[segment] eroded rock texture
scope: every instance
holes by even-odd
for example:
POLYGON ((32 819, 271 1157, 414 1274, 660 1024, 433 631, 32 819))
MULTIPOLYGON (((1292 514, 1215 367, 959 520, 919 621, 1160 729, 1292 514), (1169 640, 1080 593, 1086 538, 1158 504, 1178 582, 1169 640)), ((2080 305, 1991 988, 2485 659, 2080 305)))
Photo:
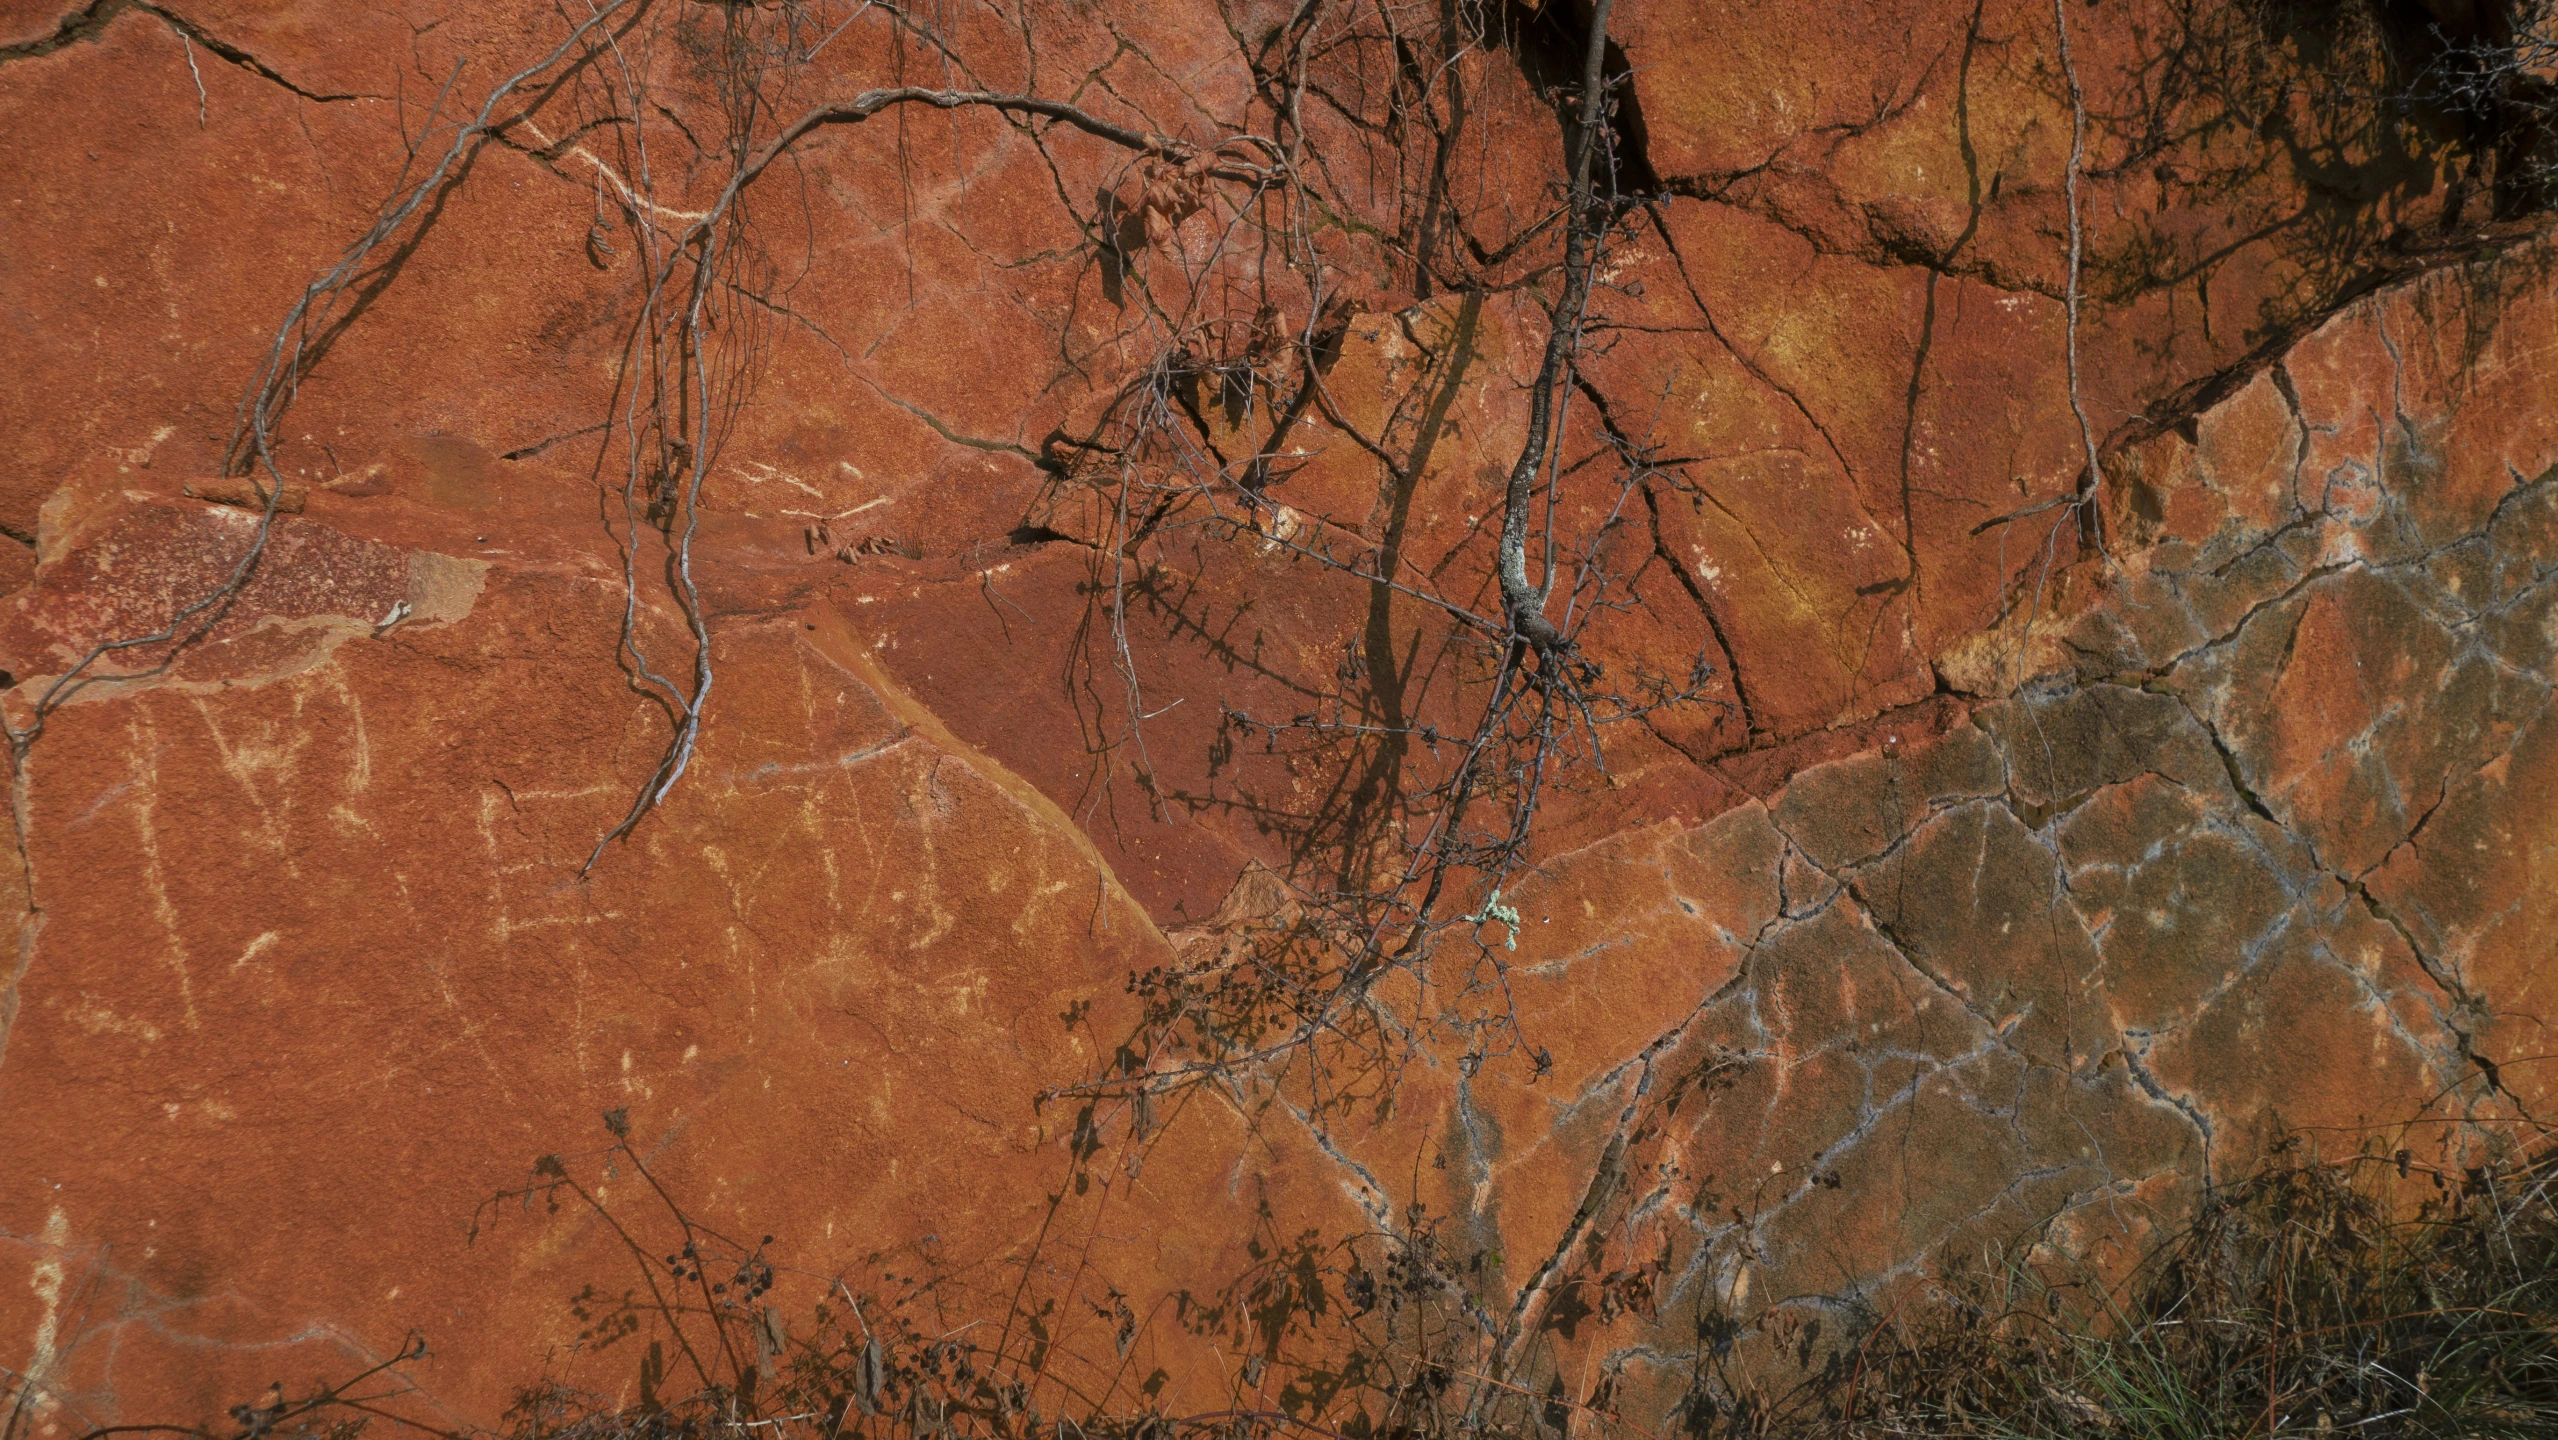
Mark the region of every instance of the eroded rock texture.
POLYGON ((1146 1404, 1197 1409, 1327 1372, 1339 1330, 1259 1328, 1223 1302, 1314 1238, 1396 1239, 1519 1385, 1656 1422, 1745 1364, 1814 1363, 1902 1284, 2021 1236, 2095 1267, 2120 1265, 2278 1136, 2432 1148, 2547 1102, 2558 873, 2558 441, 2550 251, 2458 124, 2377 102, 2398 20, 2233 3, 2069 7, 2070 69, 2048 5, 1626 5, 1612 19, 1620 193, 1542 524, 1597 577, 1581 652, 1606 675, 1690 676, 1697 692, 1560 761, 1520 867, 1364 1002, 1401 1049, 1129 1100, 1127 1077, 1177 1070, 1139 974, 1224 975, 1401 853, 1488 683, 1448 604, 1497 615, 1489 548, 1550 322, 1555 207, 1587 14, 1525 5, 1431 80, 1357 16, 1205 0, 937 14, 788 6, 798 61, 744 81, 722 44, 786 12, 635 0, 623 26, 512 101, 399 243, 372 256, 274 434, 296 507, 200 644, 115 656, 34 728, 55 676, 221 587, 261 521, 228 453, 240 396, 304 284, 455 136, 456 108, 563 43, 561 14, 498 0, 345 7, 15 0, 0 6, 0 278, 11 334, 0 540, 23 920, 0 1007, 0 1350, 35 1433, 215 1415, 274 1381, 349 1373, 429 1336, 408 1402, 449 1424, 487 1423, 537 1373, 626 1386, 635 1348, 595 1343, 632 1260, 592 1212, 501 1198, 553 1154, 637 1227, 655 1212, 596 1118, 609 1110, 688 1209, 799 1264, 956 1275, 993 1309, 1054 1295, 1054 1343, 1146 1404), (691 673, 668 530, 625 519, 649 243, 716 204, 744 92, 750 128, 890 82, 1037 93, 1194 144, 1269 133, 1274 72, 1307 85, 1289 162, 1330 188, 1296 311, 1213 288, 1260 232, 1087 134, 925 108, 819 132, 756 190, 753 255, 718 292, 724 413, 690 553, 717 681, 688 770, 626 838, 595 850, 669 753, 672 712, 634 681, 623 617, 660 667, 691 673), (1187 364, 1162 408, 1215 524, 1095 468, 1116 403, 1187 364), (2072 84, 2086 109, 2077 388, 2069 364, 2072 84))

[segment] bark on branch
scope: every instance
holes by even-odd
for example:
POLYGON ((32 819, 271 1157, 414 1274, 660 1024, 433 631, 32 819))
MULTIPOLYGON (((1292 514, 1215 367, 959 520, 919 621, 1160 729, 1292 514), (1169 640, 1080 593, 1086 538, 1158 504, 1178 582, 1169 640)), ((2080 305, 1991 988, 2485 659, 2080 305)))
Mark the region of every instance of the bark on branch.
POLYGON ((1497 553, 1497 577, 1514 632, 1548 662, 1569 648, 1568 638, 1544 615, 1546 592, 1528 579, 1526 545, 1536 480, 1554 443, 1556 397, 1578 346, 1581 318, 1589 296, 1595 248, 1594 217, 1601 207, 1592 185, 1593 164, 1604 127, 1609 87, 1605 73, 1606 32, 1612 0, 1598 0, 1590 21, 1579 102, 1579 125, 1570 162, 1570 191, 1563 266, 1564 286, 1551 312, 1551 330, 1531 393, 1529 425, 1522 451, 1509 476, 1497 553))
MULTIPOLYGON (((734 196, 807 134, 823 126, 860 123, 898 105, 921 104, 943 109, 982 108, 1055 120, 1133 152, 1182 160, 1198 154, 1198 147, 1168 136, 1117 125, 1063 102, 1004 92, 940 90, 908 86, 868 90, 850 101, 817 106, 802 115, 756 152, 737 171, 711 213, 714 217, 726 210, 734 196)), ((695 230, 708 228, 706 219, 695 230)))

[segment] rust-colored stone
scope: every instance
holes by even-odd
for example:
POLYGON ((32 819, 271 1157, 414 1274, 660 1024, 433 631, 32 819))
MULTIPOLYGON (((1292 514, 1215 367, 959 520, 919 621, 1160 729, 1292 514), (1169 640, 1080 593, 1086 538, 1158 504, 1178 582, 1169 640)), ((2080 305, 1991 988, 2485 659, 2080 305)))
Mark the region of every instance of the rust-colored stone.
MULTIPOLYGON (((2174 70, 2163 2, 2066 10, 2088 121, 2076 390, 2068 361, 2069 93, 2048 5, 1924 5, 1851 13, 1690 0, 1620 10, 1622 181, 1650 187, 1608 243, 1544 507, 1583 663, 1682 703, 1571 718, 1520 865, 1442 906, 1452 926, 1357 997, 1415 1037, 1408 1052, 1322 1078, 1292 1061, 1164 1113, 1056 1092, 1172 1060, 1119 1047, 1146 1024, 1147 976, 1242 974, 1318 910, 1399 874, 1506 655, 1490 549, 1549 320, 1552 185, 1566 154, 1543 51, 1579 9, 1546 5, 1464 59, 1466 142, 1423 154, 1477 210, 1421 214, 1414 134, 1308 106, 1291 164, 1330 167, 1331 216, 1285 215, 1325 288, 1242 304, 1200 279, 1251 235, 1203 167, 961 109, 821 129, 756 196, 707 348, 720 444, 702 456, 638 400, 646 257, 718 199, 717 147, 657 149, 646 206, 594 91, 528 93, 312 340, 270 454, 286 494, 251 570, 264 500, 238 461, 240 398, 297 298, 454 123, 422 124, 419 87, 474 97, 561 38, 545 8, 0 2, 0 280, 17 382, 0 388, 0 711, 17 731, 15 947, 0 1001, 0 1357, 44 1433, 218 1416, 281 1377, 341 1376, 431 1337, 402 1374, 453 1424, 489 1424, 539 1371, 609 1391, 634 1361, 582 1332, 575 1295, 629 1283, 629 1260, 590 1213, 495 1201, 555 1154, 635 1226, 653 1202, 602 1154, 607 1113, 685 1205, 814 1272, 867 1262, 1029 1280, 1083 1303, 1057 1349, 1165 1374, 1163 1406, 1225 1403, 1244 1363, 1192 1307, 1300 1236, 1432 1236, 1466 1305, 1519 1320, 1519 1374, 1540 1384, 1609 1363, 1618 1404, 1647 1426, 1682 1405, 1702 1346, 1783 1363, 1786 1318, 1860 1307, 1954 1253, 2036 1235, 2048 1255, 2115 1271, 2281 1133, 2447 1146, 2547 1103, 2558 862, 2558 438, 2550 245, 2490 213, 2449 133, 2350 106, 2237 6, 2208 6, 2174 70), (694 673, 680 584, 696 586, 716 680, 686 772, 624 838, 596 848, 660 772, 681 703, 694 673), (1281 435, 1269 376, 1315 376, 1281 435), (2290 146, 2231 114, 2281 104, 2290 146), (2089 507, 2081 413, 2105 453, 2089 507)), ((971 13, 941 37, 990 85, 1066 89, 1193 145, 1266 126, 1238 8, 1168 0, 1068 22, 971 13)), ((722 134, 721 25, 780 23, 689 4, 649 13, 666 134, 722 134)), ((792 103, 942 77, 880 12, 809 55, 792 103)))

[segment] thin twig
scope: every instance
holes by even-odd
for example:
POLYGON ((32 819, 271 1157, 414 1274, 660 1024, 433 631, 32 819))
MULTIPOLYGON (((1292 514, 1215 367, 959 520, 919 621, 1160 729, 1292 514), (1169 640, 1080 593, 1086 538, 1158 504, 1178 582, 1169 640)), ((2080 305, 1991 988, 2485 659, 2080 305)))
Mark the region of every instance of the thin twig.
POLYGON ((2066 175, 2068 249, 2065 297, 2065 367, 2069 401, 2084 448, 2084 470, 2077 493, 2077 516, 2083 537, 2100 553, 2106 548, 2098 496, 2102 473, 2098 442, 2082 398, 2078 347, 2081 318, 2081 278, 2084 246, 2080 194, 2084 162, 2086 111, 2084 95, 2072 57, 2065 0, 2053 0, 2059 60, 2066 81, 2072 112, 2071 142, 2066 175))

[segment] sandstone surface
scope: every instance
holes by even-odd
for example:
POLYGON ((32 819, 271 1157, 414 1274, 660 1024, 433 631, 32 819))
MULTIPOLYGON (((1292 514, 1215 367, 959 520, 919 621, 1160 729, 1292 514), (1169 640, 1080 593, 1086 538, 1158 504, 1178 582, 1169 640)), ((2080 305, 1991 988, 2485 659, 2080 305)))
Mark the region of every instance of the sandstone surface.
POLYGON ((2284 1137, 2445 1153, 2549 1104, 2558 909, 2557 253, 2456 124, 2372 100, 2370 18, 2168 0, 2062 9, 2024 2, 1799 8, 1672 0, 1616 10, 1612 228, 1542 510, 1592 673, 1684 693, 1559 750, 1515 864, 1449 900, 1426 964, 1394 968, 1315 1044, 1186 1088, 1165 994, 1210 994, 1372 889, 1419 842, 1498 666, 1463 617, 1500 614, 1491 549, 1544 344, 1586 6, 1524 5, 1427 80, 1367 11, 1190 0, 915 10, 626 1, 609 22, 513 1, 8 0, 0 6, 0 433, 0 706, 14 732, 16 948, 0 980, 0 1375, 31 1434, 218 1418, 260 1392, 396 1361, 410 1415, 487 1426, 539 1374, 612 1394, 637 1362, 595 1323, 664 1215, 602 1116, 691 1214, 809 1271, 929 1278, 996 1316, 1042 1295, 1081 1384, 1180 1413, 1249 1393, 1342 1419, 1322 1326, 1271 1329, 1232 1304, 1283 1257, 1411 1244, 1528 1390, 1659 1422, 1753 1359, 1835 1347, 1903 1284, 2020 1236, 2075 1264, 2118 1268, 2284 1137), (648 281, 755 144, 808 108, 895 84, 1040 95, 1193 148, 1144 156, 1067 125, 921 104, 817 130, 756 180, 689 350, 648 281), (283 391, 256 388, 296 300, 451 146, 459 161, 359 265, 283 391), (1233 135, 1287 135, 1285 206, 1196 158, 1233 135), (243 394, 277 393, 271 518, 237 448, 243 394), (255 567, 188 645, 137 645, 223 584, 263 533, 255 567), (559 54, 474 134, 459 123, 509 75, 559 54), (697 620, 715 681, 687 740, 697 620))

